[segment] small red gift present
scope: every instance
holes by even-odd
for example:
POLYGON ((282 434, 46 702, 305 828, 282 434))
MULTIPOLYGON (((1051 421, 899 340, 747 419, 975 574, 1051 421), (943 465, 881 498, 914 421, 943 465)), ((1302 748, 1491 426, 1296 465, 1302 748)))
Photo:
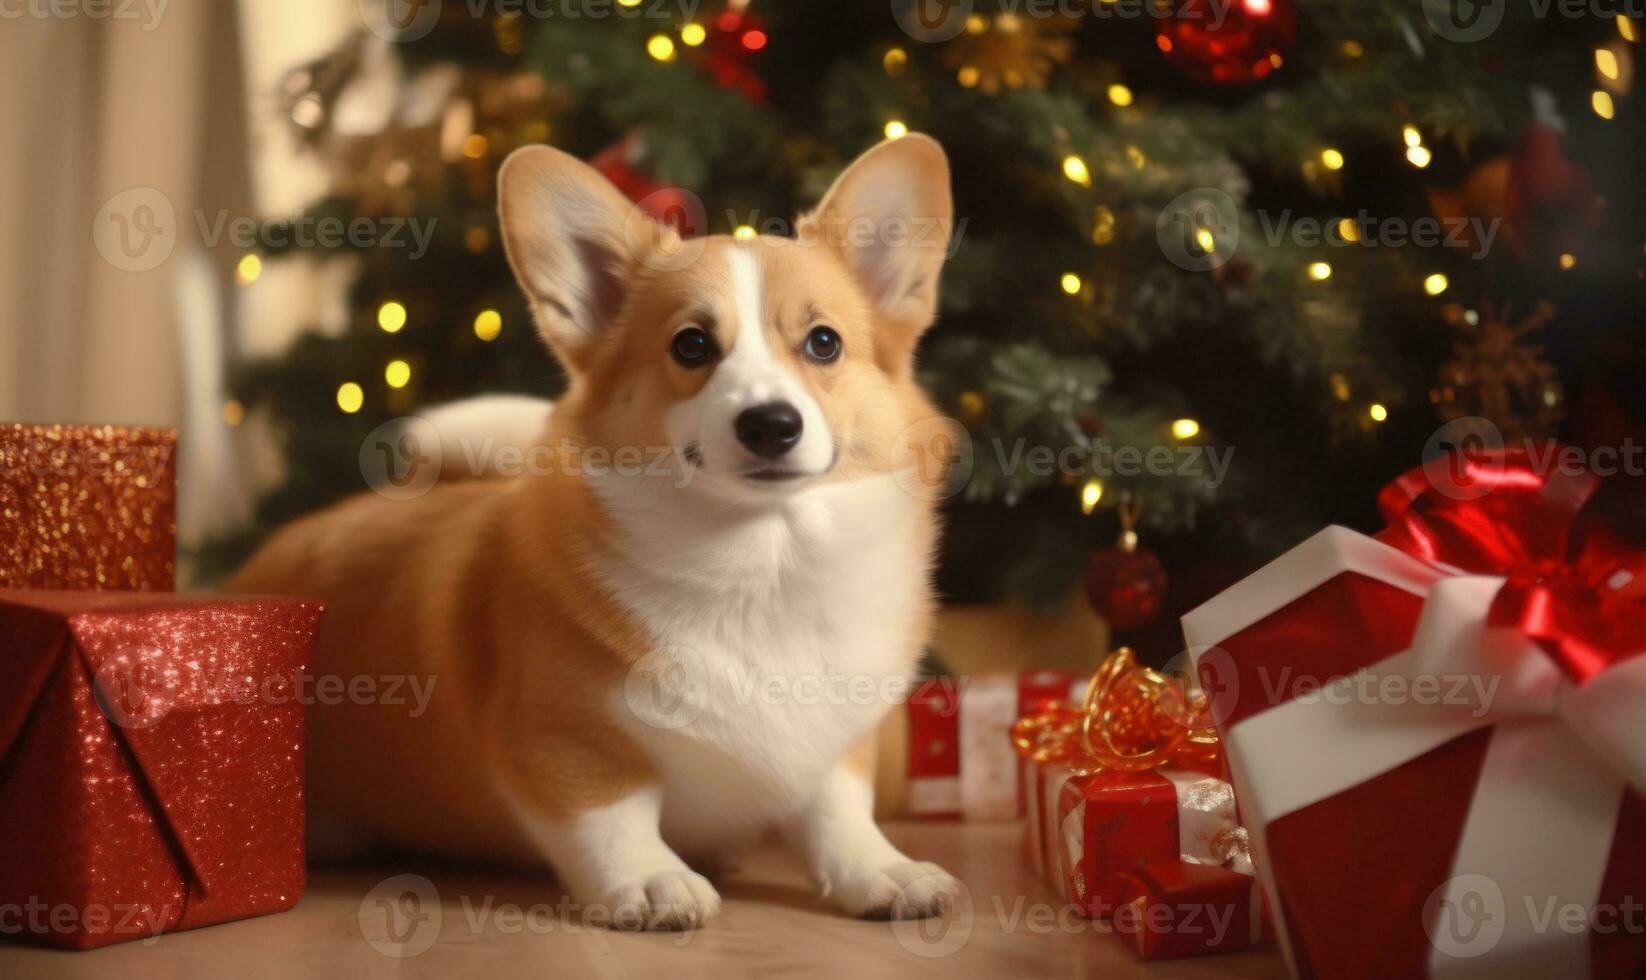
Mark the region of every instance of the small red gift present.
POLYGON ((1598 481, 1538 467, 1528 452, 1441 458, 1391 483, 1379 500, 1390 526, 1374 538, 1330 527, 1185 617, 1184 630, 1229 753, 1237 794, 1295 974, 1348 977, 1499 975, 1634 977, 1646 966, 1646 796, 1646 556, 1625 548, 1583 509, 1598 481))
POLYGON ((174 586, 176 434, 172 430, 128 427, 0 424, 0 559, 0 587, 58 589, 170 591, 174 586))
POLYGON ((1164 675, 1139 667, 1124 648, 1103 663, 1087 692, 1084 707, 1054 703, 1013 726, 1014 744, 1027 761, 1023 780, 1027 802, 1026 858, 1040 876, 1086 917, 1110 920, 1115 932, 1152 928, 1155 934, 1136 936, 1137 950, 1147 959, 1239 951, 1261 940, 1262 929, 1252 927, 1255 879, 1236 812, 1232 786, 1222 777, 1221 753, 1211 732, 1192 724, 1200 710, 1164 675), (1180 874, 1171 869, 1201 868, 1180 874))
POLYGON ((1086 680, 1069 671, 1038 670, 1012 675, 972 677, 935 677, 920 683, 908 701, 907 815, 920 818, 962 818, 970 820, 1011 820, 1023 815, 1021 761, 1006 736, 1017 719, 1035 713, 1048 703, 1079 697, 1086 680))
POLYGON ((1256 945, 1264 935, 1263 908, 1258 880, 1252 875, 1227 868, 1183 861, 1146 864, 1132 870, 1123 885, 1125 899, 1115 910, 1110 924, 1115 932, 1132 940, 1142 960, 1182 958, 1230 951, 1256 945))
POLYGON ((321 610, 315 601, 285 598, 208 598, 128 592, 59 592, 0 589, 0 835, 8 853, 0 865, 0 909, 6 909, 5 932, 53 945, 88 948, 290 908, 304 888, 303 709, 292 689, 310 656, 321 610))

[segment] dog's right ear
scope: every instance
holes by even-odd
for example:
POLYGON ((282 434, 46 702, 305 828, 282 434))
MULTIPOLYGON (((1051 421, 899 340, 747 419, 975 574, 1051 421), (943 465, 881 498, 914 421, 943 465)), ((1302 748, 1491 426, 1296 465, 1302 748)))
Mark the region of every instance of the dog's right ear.
POLYGON ((570 371, 586 370, 592 349, 620 310, 640 257, 673 232, 645 216, 605 178, 587 164, 556 148, 539 145, 521 148, 508 156, 499 173, 499 216, 506 253, 514 274, 527 296, 538 328, 550 348, 570 371))

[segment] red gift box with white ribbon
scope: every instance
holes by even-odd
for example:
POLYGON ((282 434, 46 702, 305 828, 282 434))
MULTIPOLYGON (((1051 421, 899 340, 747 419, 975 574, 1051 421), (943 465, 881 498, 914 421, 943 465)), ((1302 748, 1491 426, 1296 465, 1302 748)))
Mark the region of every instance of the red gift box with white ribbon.
MULTIPOLYGON (((1030 762, 1025 767, 1024 787, 1028 807, 1024 855, 1039 876, 1086 917, 1106 919, 1137 898, 1141 887, 1137 873, 1151 866, 1190 864, 1229 872, 1227 891, 1256 913, 1255 880, 1249 861, 1229 848, 1239 830, 1232 787, 1225 780, 1200 772, 1170 766, 1147 772, 1103 772, 1081 775, 1063 764, 1030 762)), ((1244 920, 1238 927, 1247 939, 1228 949, 1245 948, 1261 937, 1261 929, 1244 920)))
POLYGON ((1204 724, 1205 706, 1166 675, 1139 666, 1130 651, 1122 648, 1102 663, 1080 705, 1054 702, 1013 726, 1012 745, 1024 760, 1023 781, 1026 808, 1025 859, 1060 897, 1086 917, 1107 921, 1106 930, 1129 937, 1142 959, 1158 959, 1232 952, 1257 944, 1265 934, 1260 892, 1216 738, 1204 724))
POLYGON ((1023 815, 1023 803, 1020 795, 1021 763, 1007 736, 1016 719, 1036 712, 1046 703, 1079 697, 1086 679, 1065 670, 1035 670, 1016 675, 946 676, 924 680, 911 696, 907 706, 909 726, 907 771, 909 816, 929 819, 1010 820, 1023 815))
POLYGON ((1386 488, 1380 502, 1390 526, 1375 538, 1330 527, 1183 618, 1185 634, 1230 758, 1235 789, 1294 973, 1303 977, 1638 976, 1646 966, 1646 798, 1646 561, 1583 511, 1596 480, 1539 472, 1522 452, 1414 469, 1386 488))

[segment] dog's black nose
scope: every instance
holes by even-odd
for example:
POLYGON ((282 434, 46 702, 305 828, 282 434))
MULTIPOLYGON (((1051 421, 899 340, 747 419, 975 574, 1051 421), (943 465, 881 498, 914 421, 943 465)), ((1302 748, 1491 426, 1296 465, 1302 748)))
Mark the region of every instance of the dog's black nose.
POLYGON ((753 453, 763 458, 774 459, 790 451, 799 441, 803 426, 801 415, 794 406, 786 402, 773 402, 745 409, 736 417, 734 426, 737 439, 753 453))

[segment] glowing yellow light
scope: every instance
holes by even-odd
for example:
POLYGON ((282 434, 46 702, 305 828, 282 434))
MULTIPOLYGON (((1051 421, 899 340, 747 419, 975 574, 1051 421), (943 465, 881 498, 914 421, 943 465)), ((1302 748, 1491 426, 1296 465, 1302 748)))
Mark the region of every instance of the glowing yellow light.
POLYGON ((1577 260, 1574 254, 1568 252, 1560 255, 1558 259, 1558 263, 1561 269, 1568 270, 1576 266, 1577 260))
POLYGON ((688 23, 681 28, 681 38, 683 43, 689 47, 697 47, 706 41, 707 31, 701 24, 693 23, 688 23))
POLYGON ((1357 224, 1353 219, 1345 217, 1338 222, 1337 229, 1340 236, 1344 241, 1351 242, 1355 242, 1359 241, 1359 232, 1357 224))
POLYGON ((974 66, 964 66, 958 70, 957 79, 961 87, 970 88, 975 87, 980 80, 980 70, 974 66))
POLYGON ((1092 477, 1083 486, 1081 492, 1081 506, 1084 514, 1089 515, 1094 511, 1103 494, 1103 486, 1100 480, 1092 477))
POLYGON ((380 305, 377 316, 377 321, 381 329, 388 333, 395 333, 399 331, 405 326, 408 317, 406 308, 400 302, 390 301, 380 305))
POLYGON ((1139 148, 1134 145, 1127 145, 1125 149, 1128 159, 1135 169, 1142 169, 1147 161, 1145 155, 1139 148))
POLYGON ((619 5, 626 8, 633 8, 639 5, 643 0, 618 0, 619 5))
POLYGON ((1444 292, 1449 287, 1449 281, 1447 276, 1441 273, 1435 273, 1426 277, 1424 281, 1424 291, 1431 296, 1437 296, 1444 292))
POLYGON ((237 427, 243 423, 245 415, 243 404, 232 399, 225 402, 222 408, 222 418, 225 424, 230 427, 237 427))
POLYGON ((1065 157, 1062 163, 1063 173, 1068 180, 1083 186, 1090 186, 1091 182, 1090 174, 1086 162, 1080 157, 1072 154, 1065 157))
POLYGON ((471 159, 481 159, 486 155, 490 143, 484 135, 476 133, 467 137, 463 143, 462 150, 465 156, 471 159))
POLYGON ((262 274, 263 264, 259 256, 255 254, 246 254, 238 263, 236 271, 236 280, 243 285, 247 285, 256 281, 262 274))
POLYGON ((1637 34, 1633 23, 1630 18, 1623 14, 1618 14, 1616 18, 1619 33, 1626 41, 1633 42, 1637 40, 1637 34))
POLYGON ((1269 63, 1273 68, 1277 69, 1283 66, 1283 57, 1277 52, 1271 52, 1268 58, 1269 63))
POLYGON ((757 232, 751 225, 740 225, 734 231, 733 236, 735 240, 745 242, 753 240, 757 237, 757 232))
POLYGON ((336 394, 336 401, 339 408, 346 414, 353 414, 359 411, 363 407, 364 399, 364 391, 358 383, 348 382, 339 387, 336 394))
POLYGON ((1065 272, 1061 278, 1061 287, 1064 292, 1069 295, 1075 295, 1079 293, 1082 287, 1082 280, 1076 273, 1070 272, 1065 272))
POLYGON ((1110 244, 1114 238, 1115 217, 1111 209, 1100 205, 1094 210, 1092 239, 1093 243, 1101 246, 1110 244))
POLYGON ((967 19, 965 27, 967 33, 974 35, 980 35, 986 32, 988 28, 988 22, 987 18, 979 14, 972 14, 967 19))
POLYGON ((646 42, 646 52, 654 59, 660 62, 671 62, 675 56, 675 44, 667 35, 658 34, 653 36, 646 42))
POLYGON ((1122 84, 1113 84, 1108 87, 1107 96, 1114 105, 1122 107, 1131 105, 1133 101, 1133 93, 1128 87, 1122 84))
POLYGON ((1198 227, 1195 232, 1195 241, 1204 254, 1209 254, 1215 249, 1215 239, 1210 229, 1203 227, 1198 227))
POLYGON ((1307 273, 1312 280, 1319 281, 1323 281, 1329 278, 1332 273, 1332 269, 1329 263, 1322 261, 1318 261, 1309 264, 1307 268, 1307 273))
POLYGON ((1351 386, 1346 376, 1340 373, 1334 373, 1330 379, 1333 395, 1340 401, 1348 401, 1351 396, 1351 386))
POLYGON ((1617 57, 1615 52, 1607 48, 1597 48, 1594 53, 1594 57, 1597 69, 1601 75, 1610 80, 1616 80, 1619 76, 1619 66, 1617 57))
POLYGON ((1342 168, 1344 164, 1344 158, 1341 152, 1334 148, 1327 148, 1321 151, 1320 156, 1322 164, 1329 170, 1338 170, 1342 168))
POLYGON ((1406 156, 1409 162, 1418 169, 1422 169, 1428 166, 1432 158, 1432 154, 1426 147, 1419 145, 1407 148, 1406 156))
POLYGON ((1403 139, 1407 147, 1414 147, 1422 145, 1422 137, 1420 131, 1413 125, 1408 124, 1403 127, 1402 132, 1403 139))
POLYGON ((1368 410, 1369 417, 1375 422, 1380 423, 1385 422, 1388 417, 1388 412, 1387 407, 1380 403, 1373 403, 1368 410))
POLYGON ((496 310, 488 309, 480 312, 476 317, 473 324, 473 330, 476 337, 482 341, 487 342, 494 340, 500 335, 502 327, 502 317, 496 310))
POLYGON ((1348 40, 1341 43, 1340 50, 1344 56, 1351 59, 1361 57, 1364 53, 1364 47, 1359 42, 1352 40, 1348 40))
POLYGON ((883 67, 888 74, 896 75, 901 73, 908 63, 908 56, 905 50, 899 47, 894 47, 887 51, 883 58, 883 67))
POLYGON ((1600 118, 1608 120, 1612 119, 1614 114, 1614 107, 1612 98, 1610 94, 1601 90, 1597 90, 1592 93, 1591 100, 1592 109, 1600 118))
POLYGON ((884 133, 887 139, 894 140, 899 139, 908 134, 908 129, 905 123, 899 120, 891 120, 885 124, 884 133))
POLYGON ((386 365, 384 375, 386 383, 392 388, 404 388, 409 382, 412 374, 410 365, 404 360, 397 359, 391 361, 386 365))
POLYGON ((1180 418, 1171 423, 1171 432, 1175 439, 1186 440, 1194 438, 1200 431, 1200 426, 1197 420, 1190 418, 1180 418))

